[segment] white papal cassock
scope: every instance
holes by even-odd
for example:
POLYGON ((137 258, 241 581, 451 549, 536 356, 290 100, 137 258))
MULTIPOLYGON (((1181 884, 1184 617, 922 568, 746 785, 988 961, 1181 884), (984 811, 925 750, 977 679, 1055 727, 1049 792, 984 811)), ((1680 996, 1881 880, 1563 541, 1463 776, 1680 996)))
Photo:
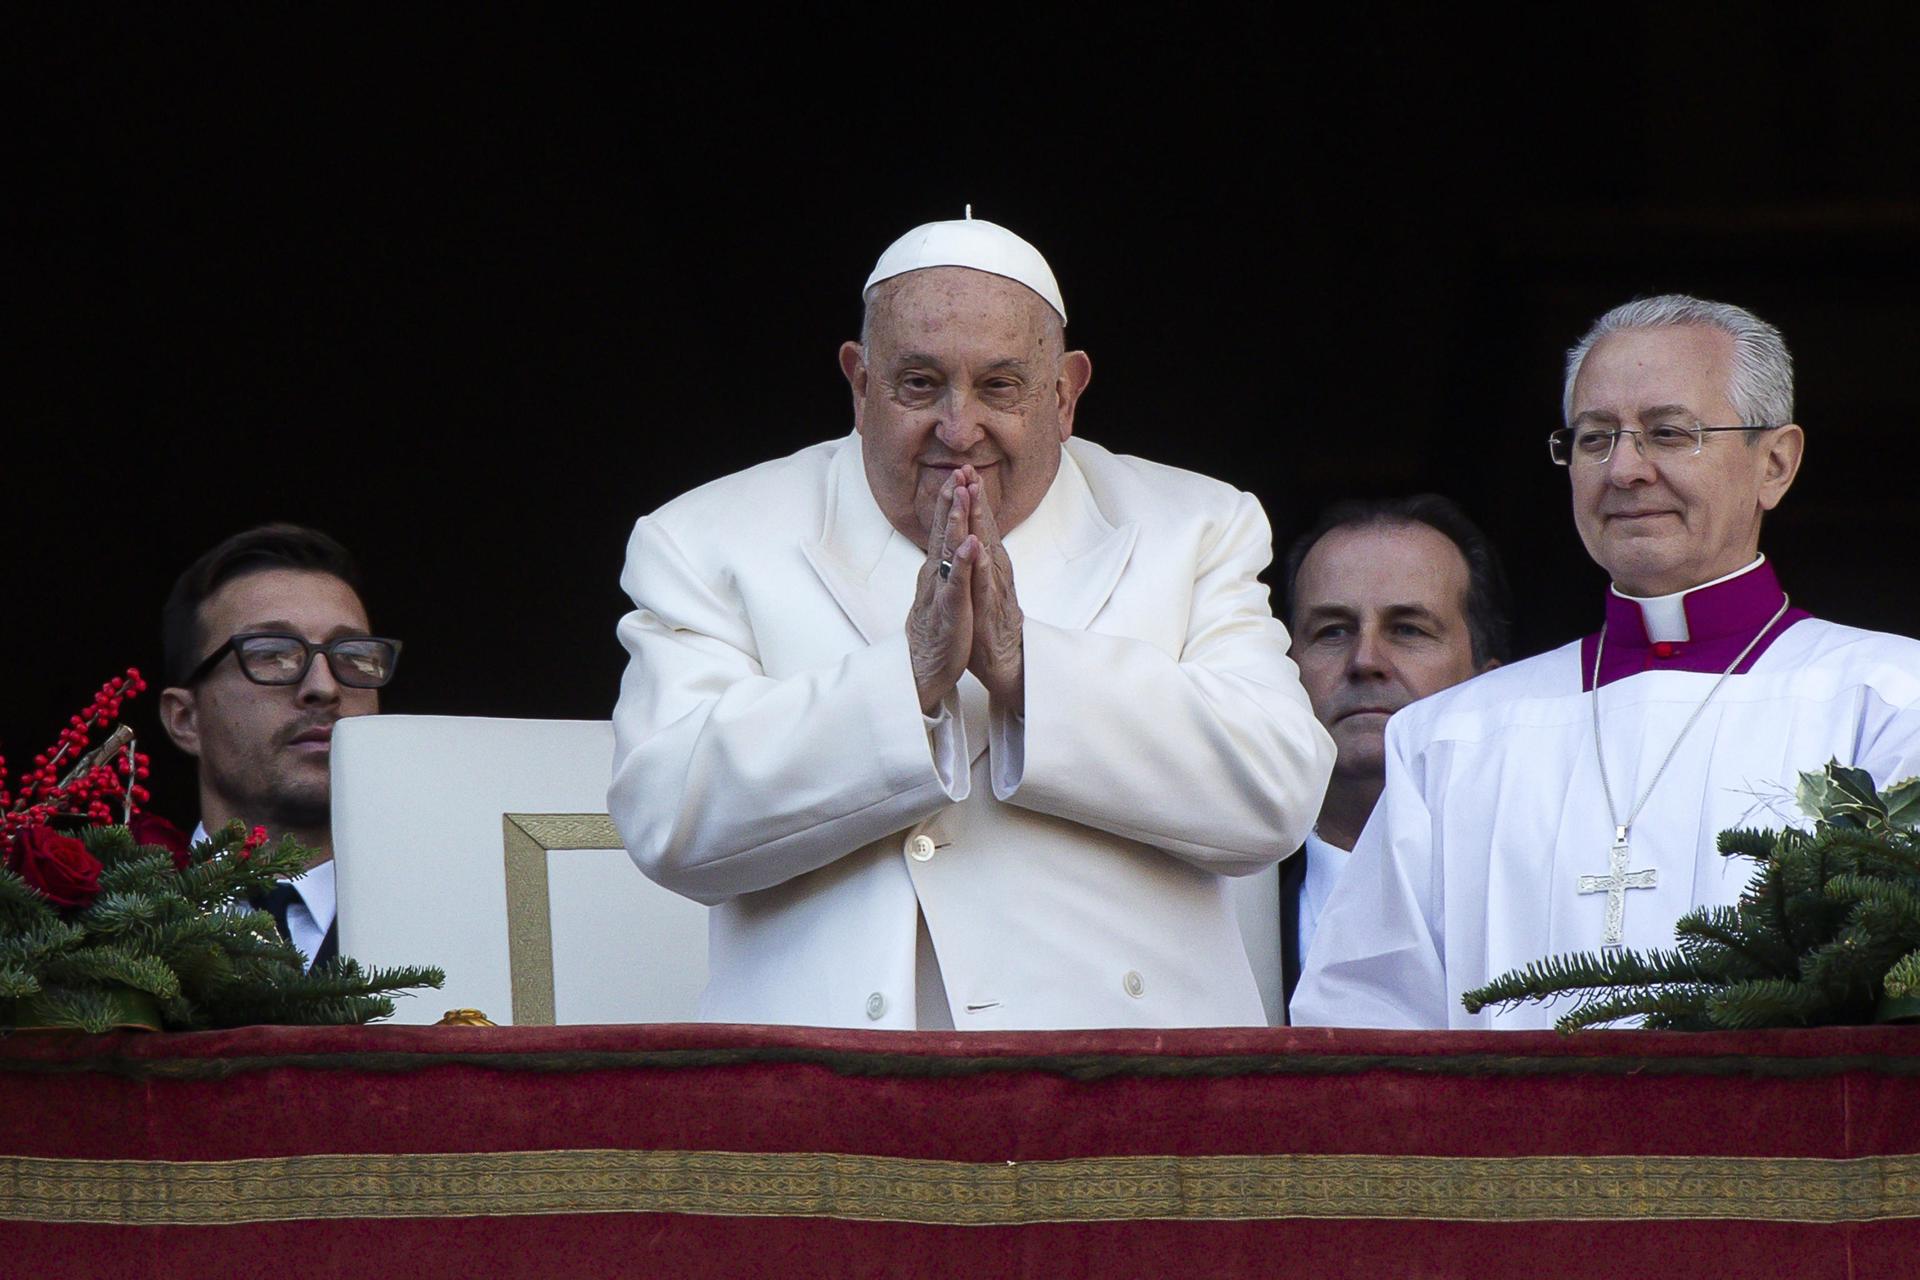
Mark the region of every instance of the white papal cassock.
MULTIPOLYGON (((1322 917, 1290 1012, 1295 1024, 1414 1028, 1467 1027, 1518 1029, 1548 1027, 1563 1009, 1538 1005, 1467 1015, 1460 995, 1501 974, 1552 954, 1601 949, 1608 895, 1580 890, 1581 876, 1606 876, 1615 832, 1597 763, 1591 687, 1596 636, 1484 675, 1403 709, 1388 723, 1385 790, 1322 917)), ((1699 904, 1733 904, 1755 868, 1717 853, 1717 833, 1734 826, 1804 823, 1791 798, 1799 774, 1834 759, 1866 769, 1881 785, 1920 773, 1920 641, 1826 623, 1785 607, 1778 582, 1764 560, 1727 579, 1647 605, 1610 593, 1598 701, 1607 773, 1620 822, 1641 798, 1680 731, 1736 657, 1760 639, 1704 709, 1631 826, 1629 871, 1656 870, 1655 886, 1623 890, 1623 945, 1634 949, 1673 946, 1675 920, 1699 904)))

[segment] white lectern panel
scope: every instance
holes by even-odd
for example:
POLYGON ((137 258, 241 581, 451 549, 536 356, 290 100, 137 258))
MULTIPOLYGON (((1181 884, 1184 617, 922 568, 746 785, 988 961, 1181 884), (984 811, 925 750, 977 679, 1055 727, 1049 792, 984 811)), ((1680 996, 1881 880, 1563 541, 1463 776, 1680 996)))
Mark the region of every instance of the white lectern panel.
POLYGON ((693 1020, 706 978, 706 908, 650 883, 613 843, 604 813, 612 756, 612 730, 607 722, 528 721, 449 717, 368 716, 339 721, 332 742, 333 829, 337 867, 340 951, 370 965, 437 964, 447 972, 446 989, 399 1001, 396 1023, 433 1023, 451 1007, 479 1008, 495 1022, 648 1022, 693 1020))

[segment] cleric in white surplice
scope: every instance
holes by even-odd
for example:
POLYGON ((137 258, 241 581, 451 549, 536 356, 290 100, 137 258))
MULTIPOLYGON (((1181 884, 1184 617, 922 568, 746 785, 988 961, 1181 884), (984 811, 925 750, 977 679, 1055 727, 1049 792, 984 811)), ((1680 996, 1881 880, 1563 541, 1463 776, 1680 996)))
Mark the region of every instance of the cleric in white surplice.
POLYGON ((1254 873, 1296 848, 1316 814, 1333 762, 1333 744, 1315 720, 1258 574, 1271 558, 1269 523, 1255 498, 1215 481, 1069 439, 1091 363, 1064 345, 1065 308, 1050 269, 1034 248, 996 225, 971 219, 921 226, 889 248, 868 281, 862 338, 840 349, 853 396, 855 432, 706 485, 637 522, 622 583, 636 605, 618 631, 631 656, 617 709, 611 811, 637 864, 658 883, 712 906, 706 1019, 890 1028, 1265 1025, 1265 1012, 1222 876, 1254 873))
POLYGON ((1673 946, 1675 920, 1698 905, 1734 903, 1753 868, 1716 852, 1716 834, 1735 825, 1783 825, 1799 818, 1790 798, 1797 775, 1837 757, 1886 783, 1920 773, 1920 642, 1820 621, 1793 606, 1758 548, 1761 519, 1785 495, 1799 466, 1805 436, 1793 420, 1791 360, 1777 331, 1738 307, 1671 295, 1627 304, 1601 318, 1570 354, 1563 410, 1567 426, 1550 441, 1554 460, 1568 466, 1575 522, 1589 555, 1613 577, 1600 632, 1543 655, 1493 671, 1401 710, 1388 724, 1385 790, 1322 917, 1291 1011, 1296 1024, 1418 1028, 1550 1026, 1558 1010, 1537 1004, 1468 1016, 1459 997, 1493 977, 1554 953, 1673 946))

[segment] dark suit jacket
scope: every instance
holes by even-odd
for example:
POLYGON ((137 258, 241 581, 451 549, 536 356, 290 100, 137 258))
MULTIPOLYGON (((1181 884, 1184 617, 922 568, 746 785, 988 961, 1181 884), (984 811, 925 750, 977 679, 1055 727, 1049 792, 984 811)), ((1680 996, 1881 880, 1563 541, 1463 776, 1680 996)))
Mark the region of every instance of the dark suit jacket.
POLYGON ((1303 958, 1300 948, 1300 919, 1301 897, 1307 863, 1307 850, 1304 845, 1280 865, 1281 952, 1285 998, 1289 1005, 1300 977, 1303 958))

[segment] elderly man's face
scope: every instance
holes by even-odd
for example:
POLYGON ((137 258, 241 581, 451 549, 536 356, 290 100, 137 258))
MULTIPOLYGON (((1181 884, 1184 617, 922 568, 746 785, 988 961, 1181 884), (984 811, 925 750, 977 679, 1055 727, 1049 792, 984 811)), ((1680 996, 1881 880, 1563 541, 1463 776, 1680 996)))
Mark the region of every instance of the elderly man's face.
MULTIPOLYGON (((178 746, 198 759, 202 794, 229 816, 275 829, 325 827, 330 819, 330 751, 333 726, 341 718, 378 712, 378 691, 338 685, 325 658, 317 655, 298 685, 272 686, 253 683, 242 674, 236 656, 229 655, 189 689, 168 689, 163 695, 163 715, 178 746)), ((238 632, 293 632, 314 643, 370 633, 365 611, 353 588, 329 573, 269 568, 229 580, 202 603, 198 614, 203 652, 210 653, 238 632)))
POLYGON ((1466 560, 1452 540, 1427 524, 1417 523, 1340 527, 1329 532, 1313 545, 1295 577, 1292 652, 1315 714, 1335 739, 1337 775, 1379 779, 1384 773, 1384 731, 1389 716, 1404 705, 1477 675, 1465 605, 1470 580, 1466 560))
POLYGON ((1092 372, 1085 353, 1065 353, 1048 305, 1024 285, 965 267, 922 269, 883 283, 873 299, 864 358, 859 343, 844 344, 841 365, 853 390, 856 427, 862 437, 866 477, 877 503, 893 527, 920 546, 927 542, 937 495, 951 472, 963 465, 974 466, 1001 532, 1010 531, 1035 511, 1058 471, 1062 443, 1071 435, 1074 407, 1092 372))
MULTIPOLYGON (((1797 470, 1802 442, 1800 428, 1792 426, 1768 432, 1750 446, 1742 433, 1708 433, 1699 455, 1655 458, 1641 453, 1633 437, 1621 436, 1605 464, 1574 460, 1569 467, 1575 523, 1586 549, 1625 595, 1656 596, 1684 590, 1741 569, 1756 556, 1761 518, 1783 497, 1797 470)), ((1617 332, 1600 339, 1588 353, 1574 386, 1572 426, 1592 425, 1643 430, 1655 423, 1713 426, 1734 425, 1741 421, 1728 397, 1733 367, 1733 338, 1718 329, 1700 326, 1666 326, 1617 332)))

